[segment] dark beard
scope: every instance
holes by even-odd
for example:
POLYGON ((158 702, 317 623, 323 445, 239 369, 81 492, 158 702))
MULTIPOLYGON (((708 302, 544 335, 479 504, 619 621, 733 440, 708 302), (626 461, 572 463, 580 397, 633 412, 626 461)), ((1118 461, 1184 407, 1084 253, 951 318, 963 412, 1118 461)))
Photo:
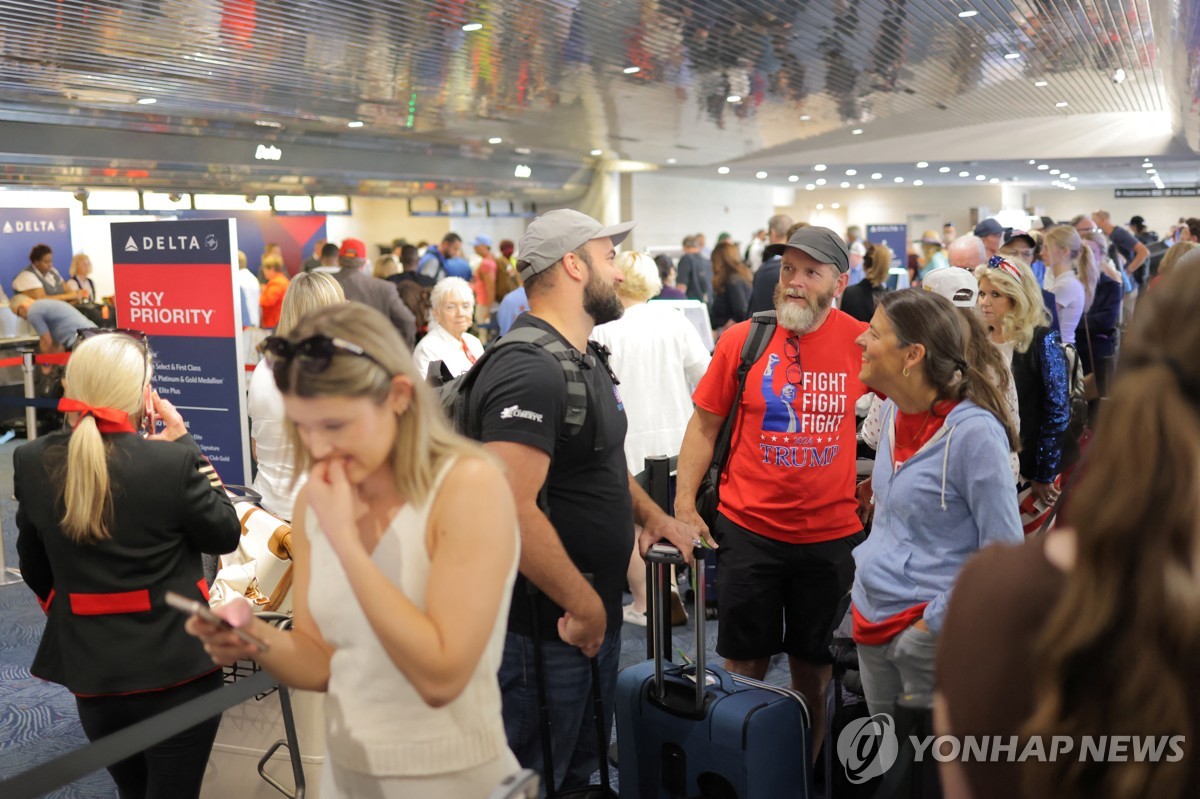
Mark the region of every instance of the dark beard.
POLYGON ((584 291, 583 308, 593 320, 594 325, 600 325, 622 318, 624 308, 613 285, 604 283, 597 275, 587 255, 581 255, 582 260, 588 265, 589 275, 584 291))

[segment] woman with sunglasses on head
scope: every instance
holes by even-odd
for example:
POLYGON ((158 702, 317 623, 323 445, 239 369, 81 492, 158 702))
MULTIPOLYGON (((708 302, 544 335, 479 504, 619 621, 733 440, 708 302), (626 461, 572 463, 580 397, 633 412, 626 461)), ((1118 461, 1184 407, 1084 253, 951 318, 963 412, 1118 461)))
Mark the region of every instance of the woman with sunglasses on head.
POLYGON ((1061 469, 1063 451, 1062 438, 1070 420, 1069 390, 1066 358, 1058 334, 1048 327, 1049 317, 1042 298, 1042 292, 1028 265, 1014 258, 995 256, 975 272, 979 285, 979 309, 992 341, 1011 362, 1013 378, 1017 391, 1019 412, 1021 485, 1027 484, 1034 499, 1046 506, 1053 505, 1058 495, 1055 481, 1061 469))
MULTIPOLYGON (((300 486, 295 478, 293 452, 287 438, 283 399, 275 383, 270 360, 264 357, 256 366, 249 384, 247 406, 251 424, 251 450, 257 466, 257 472, 251 488, 260 495, 263 508, 285 520, 291 521, 294 501, 300 486)), ((285 295, 275 335, 286 337, 305 314, 313 309, 346 302, 340 284, 328 273, 314 271, 301 273, 292 279, 285 295)))
POLYGON ((194 617, 186 624, 219 663, 252 657, 288 686, 326 692, 328 762, 323 774, 323 796, 479 799, 519 767, 506 742, 497 677, 518 553, 516 513, 507 478, 480 446, 454 433, 394 327, 378 312, 354 302, 310 312, 287 336, 266 340, 300 469, 309 475, 296 500, 293 518, 294 628, 289 634, 251 617, 244 602, 226 607, 225 616, 270 646, 264 653, 229 632, 194 617))
POLYGON ((864 690, 871 713, 890 712, 900 692, 932 692, 935 648, 949 596, 959 569, 968 557, 990 542, 1019 542, 1022 532, 1008 457, 1018 438, 1009 420, 1003 395, 986 372, 968 358, 968 325, 949 300, 928 291, 904 290, 884 294, 867 330, 856 341, 863 350, 861 379, 871 390, 888 397, 881 410, 883 427, 872 477, 875 510, 872 534, 853 551, 856 568, 852 592, 852 620, 864 690))
MULTIPOLYGON (((150 389, 151 362, 145 341, 118 331, 90 331, 109 334, 90 336, 75 349, 65 371, 63 409, 72 427, 24 444, 14 454, 17 542, 23 579, 35 593, 49 618, 30 672, 37 677, 63 685, 75 694, 81 726, 92 741, 221 687, 222 677, 198 642, 183 633, 177 612, 166 605, 163 596, 170 590, 196 600, 208 599, 200 554, 221 554, 235 550, 240 538, 240 523, 213 469, 190 436, 177 410, 150 389), (162 431, 138 435, 143 420, 166 425, 162 431)), ((220 719, 218 715, 109 768, 122 799, 177 799, 197 796, 220 719)))

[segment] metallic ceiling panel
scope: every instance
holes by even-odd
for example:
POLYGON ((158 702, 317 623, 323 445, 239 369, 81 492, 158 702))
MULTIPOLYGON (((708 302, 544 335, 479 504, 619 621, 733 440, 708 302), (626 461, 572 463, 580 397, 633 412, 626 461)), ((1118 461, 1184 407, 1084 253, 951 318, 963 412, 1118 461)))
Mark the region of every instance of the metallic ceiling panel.
MULTIPOLYGON (((229 156, 211 154, 204 174, 228 174, 211 186, 238 179, 273 186, 280 169, 323 187, 379 192, 392 181, 401 192, 434 179, 460 193, 582 192, 593 164, 589 153, 683 170, 731 163, 806 162, 805 152, 872 139, 883 160, 893 131, 942 131, 982 125, 1015 125, 1033 140, 1021 143, 1037 155, 1036 127, 1044 120, 1115 114, 1176 116, 1194 153, 1200 146, 1195 107, 1198 51, 1194 2, 1172 0, 470 0, 0 0, 0 120, 65 127, 74 133, 70 147, 43 154, 47 163, 100 158, 89 143, 114 131, 229 141, 229 156), (288 151, 312 148, 377 155, 369 177, 318 158, 290 164, 245 165, 237 154, 261 142, 288 151), (513 176, 516 163, 533 166, 533 184, 513 176), (476 173, 464 174, 447 163, 461 157, 476 173)), ((186 158, 149 159, 133 147, 102 156, 153 173, 156 184, 197 171, 186 158)), ((0 158, 37 155, 0 136, 0 158)), ((979 155, 1002 162, 1018 157, 1013 147, 979 155)))

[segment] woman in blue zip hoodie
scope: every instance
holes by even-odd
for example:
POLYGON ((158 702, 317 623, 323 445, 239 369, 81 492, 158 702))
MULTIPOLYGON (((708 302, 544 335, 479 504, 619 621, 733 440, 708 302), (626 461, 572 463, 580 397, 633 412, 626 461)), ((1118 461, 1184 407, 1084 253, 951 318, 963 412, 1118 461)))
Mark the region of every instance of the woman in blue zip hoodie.
POLYGON ((871 714, 892 711, 896 694, 933 691, 935 645, 953 584, 964 562, 985 545, 996 542, 1019 543, 1023 538, 1008 456, 1018 443, 1001 392, 967 358, 967 321, 946 298, 927 292, 908 290, 885 294, 859 344, 864 350, 861 381, 887 398, 882 411, 883 428, 872 477, 875 507, 872 533, 854 552, 856 571, 852 592, 853 636, 857 644, 864 691, 871 714))

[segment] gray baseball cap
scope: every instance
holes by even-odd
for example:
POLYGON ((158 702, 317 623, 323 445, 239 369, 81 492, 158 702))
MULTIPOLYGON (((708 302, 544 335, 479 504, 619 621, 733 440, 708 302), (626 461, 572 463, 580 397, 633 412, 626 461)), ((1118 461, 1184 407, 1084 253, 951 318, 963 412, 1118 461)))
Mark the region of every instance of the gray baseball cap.
POLYGON ((605 226, 588 215, 569 209, 558 209, 539 216, 531 223, 520 240, 517 248, 519 273, 523 280, 548 269, 563 258, 566 253, 574 251, 588 242, 600 238, 610 238, 614 246, 619 245, 627 236, 636 223, 628 222, 605 226))
POLYGON ((840 273, 847 273, 849 269, 848 251, 844 240, 836 233, 828 228, 816 226, 806 226, 796 231, 786 243, 772 244, 764 249, 764 258, 771 258, 784 253, 786 248, 794 248, 806 253, 821 263, 833 265, 840 273))

